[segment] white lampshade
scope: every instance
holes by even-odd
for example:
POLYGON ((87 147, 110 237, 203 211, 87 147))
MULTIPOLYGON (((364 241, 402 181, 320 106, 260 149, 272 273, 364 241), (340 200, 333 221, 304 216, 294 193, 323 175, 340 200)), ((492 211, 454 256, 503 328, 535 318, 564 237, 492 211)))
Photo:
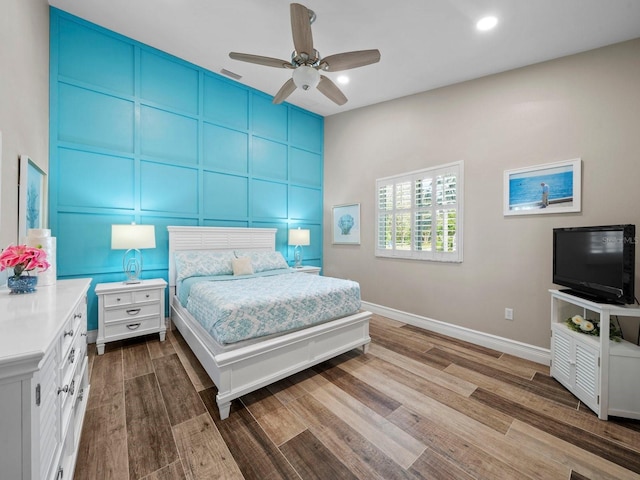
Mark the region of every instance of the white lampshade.
POLYGON ((310 246, 310 229, 303 229, 297 228, 299 229, 295 229, 289 230, 288 244, 294 246, 310 246))
POLYGON ((155 229, 154 225, 141 225, 132 224, 128 225, 112 225, 111 249, 144 249, 156 247, 155 236, 155 229))
POLYGON ((296 86, 304 90, 308 90, 310 88, 315 88, 318 84, 320 80, 320 74, 315 68, 304 65, 296 68, 293 73, 293 80, 296 86))

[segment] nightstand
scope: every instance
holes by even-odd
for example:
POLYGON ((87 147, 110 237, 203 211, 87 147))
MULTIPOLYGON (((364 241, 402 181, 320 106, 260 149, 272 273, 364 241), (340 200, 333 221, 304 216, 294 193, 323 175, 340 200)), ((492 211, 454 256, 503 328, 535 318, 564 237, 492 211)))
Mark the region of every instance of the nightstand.
POLYGON ((297 272, 306 273, 314 275, 319 275, 320 271, 321 271, 321 267, 311 266, 303 266, 301 267, 293 267, 292 269, 297 272))
POLYGON ((161 342, 165 340, 166 328, 164 313, 164 296, 167 283, 162 279, 153 279, 134 284, 119 282, 97 284, 94 291, 98 297, 98 326, 97 349, 98 355, 103 355, 105 343, 132 337, 154 333, 159 333, 161 342))

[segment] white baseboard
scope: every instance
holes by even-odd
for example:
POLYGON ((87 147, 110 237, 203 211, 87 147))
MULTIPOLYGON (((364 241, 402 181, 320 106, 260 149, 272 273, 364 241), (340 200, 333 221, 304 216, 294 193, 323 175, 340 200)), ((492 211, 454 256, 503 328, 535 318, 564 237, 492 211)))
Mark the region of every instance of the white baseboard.
POLYGON ((509 339, 481 332, 429 318, 362 301, 362 308, 391 319, 455 338, 479 345, 545 365, 550 365, 550 350, 509 339))
POLYGON ((87 344, 96 343, 98 334, 98 330, 97 329, 95 330, 91 330, 87 332, 87 344))

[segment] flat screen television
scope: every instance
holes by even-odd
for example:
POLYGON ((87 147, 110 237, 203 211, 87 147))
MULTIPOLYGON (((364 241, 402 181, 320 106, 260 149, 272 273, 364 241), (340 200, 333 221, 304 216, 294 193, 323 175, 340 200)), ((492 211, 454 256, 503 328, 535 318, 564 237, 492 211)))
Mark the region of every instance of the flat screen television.
POLYGON ((600 303, 608 303, 631 304, 635 302, 634 278, 635 274, 635 225, 623 225, 559 228, 553 229, 553 283, 569 287, 569 293, 588 298, 600 303))

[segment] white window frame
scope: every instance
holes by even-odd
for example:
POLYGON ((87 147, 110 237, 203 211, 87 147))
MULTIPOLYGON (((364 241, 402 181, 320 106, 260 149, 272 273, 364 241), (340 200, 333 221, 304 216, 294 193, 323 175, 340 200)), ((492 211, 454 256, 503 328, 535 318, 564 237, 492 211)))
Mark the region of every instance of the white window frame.
POLYGON ((459 161, 402 174, 376 179, 376 221, 375 256, 384 257, 459 263, 463 262, 463 215, 464 193, 464 161, 459 161), (455 247, 454 251, 436 251, 436 242, 435 237, 437 212, 443 210, 455 210, 456 222, 455 247), (432 225, 431 250, 423 250, 416 248, 415 232, 416 213, 430 212, 432 225), (438 176, 454 174, 456 178, 456 188, 455 203, 445 204, 437 204, 435 180, 438 176), (398 214, 411 214, 411 236, 410 245, 398 249, 396 231, 396 219, 398 214), (432 199, 430 206, 416 206, 416 181, 426 178, 434 178, 431 191, 432 199), (396 201, 396 185, 411 182, 411 208, 399 208, 396 201), (380 248, 381 231, 380 227, 383 215, 391 215, 391 240, 388 248, 380 248), (381 188, 391 186, 391 196, 392 208, 381 208, 381 188))

